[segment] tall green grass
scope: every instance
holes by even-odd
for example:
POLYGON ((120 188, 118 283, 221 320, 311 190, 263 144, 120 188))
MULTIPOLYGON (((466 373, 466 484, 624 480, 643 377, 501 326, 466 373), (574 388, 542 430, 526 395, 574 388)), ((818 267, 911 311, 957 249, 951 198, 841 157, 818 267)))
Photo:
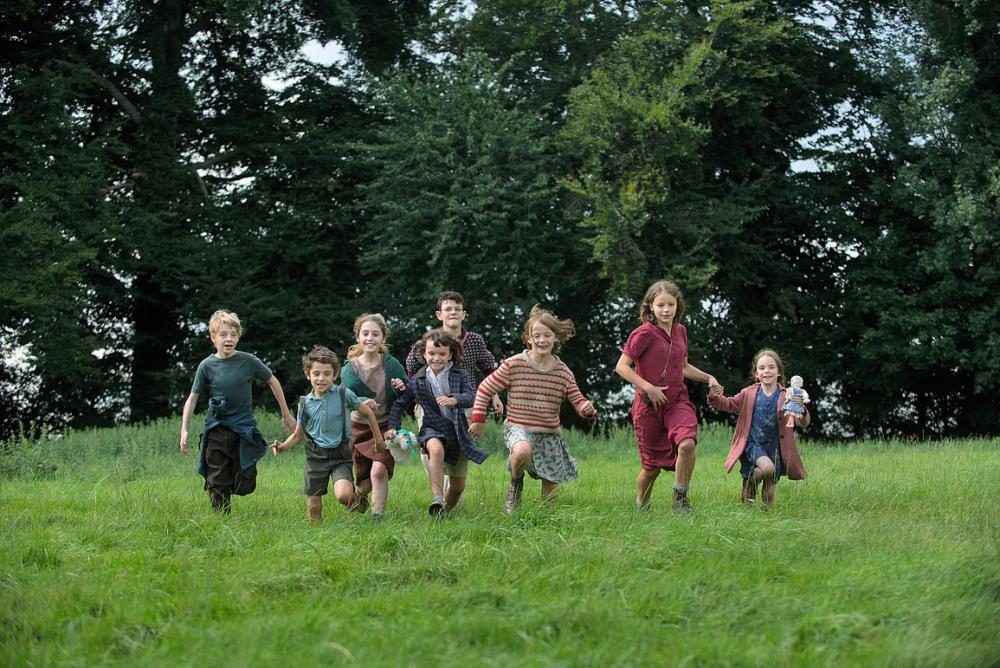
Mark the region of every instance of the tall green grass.
MULTIPOLYGON (((190 457, 177 454, 177 419, 149 425, 73 433, 55 441, 20 440, 0 448, 0 663, 6 665, 314 665, 426 665, 436 662, 482 665, 813 665, 980 666, 1000 663, 1000 442, 993 440, 929 443, 868 443, 839 447, 800 444, 810 478, 779 483, 776 509, 769 514, 738 505, 738 476, 721 470, 730 434, 725 430, 703 430, 691 494, 697 513, 679 517, 669 507, 670 474, 661 477, 649 512, 634 511, 637 457, 630 431, 614 432, 608 440, 569 435, 582 477, 564 486, 556 504, 540 502, 538 482, 527 481, 524 507, 511 518, 500 513, 507 480, 498 427, 492 426, 483 441, 494 454, 483 466, 471 466, 465 507, 443 522, 428 517, 429 488, 419 463, 396 467, 386 518, 379 524, 328 501, 323 526, 309 525, 301 489, 302 447, 261 463, 257 494, 235 500, 231 517, 213 516, 190 457)), ((268 438, 281 433, 276 416, 259 415, 268 438)))

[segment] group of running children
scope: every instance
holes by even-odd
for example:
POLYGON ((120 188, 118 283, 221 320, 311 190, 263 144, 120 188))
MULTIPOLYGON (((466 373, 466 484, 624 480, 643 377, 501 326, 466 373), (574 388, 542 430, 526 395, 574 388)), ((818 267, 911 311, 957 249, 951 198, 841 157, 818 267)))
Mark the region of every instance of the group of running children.
MULTIPOLYGON (((305 439, 304 491, 310 520, 322 521, 323 500, 332 479, 334 497, 349 510, 382 518, 396 462, 385 443, 394 437, 405 414, 413 408, 419 427, 417 438, 431 487, 430 515, 440 517, 461 504, 470 461, 481 464, 489 454, 477 446, 490 410, 502 415, 501 390, 508 392, 503 432, 511 478, 503 509, 509 515, 520 505, 525 474, 541 481, 541 497, 553 500, 560 484, 578 477, 578 468, 561 433, 560 407, 567 399, 583 419, 594 419, 596 408, 581 392, 572 372, 554 353, 576 332, 573 323, 535 305, 529 314, 522 337, 527 349, 497 364, 482 336, 463 327, 467 313, 461 293, 442 292, 435 314, 442 324, 415 343, 402 363, 388 352, 389 327, 381 314, 362 314, 354 323, 355 344, 349 348, 345 366, 329 348, 316 347, 303 356, 303 371, 313 391, 300 398, 293 418, 278 380, 256 356, 236 349, 243 328, 236 314, 220 309, 208 321, 215 352, 200 363, 183 411, 179 450, 188 454, 188 428, 200 395, 208 394, 208 411, 200 442, 198 467, 215 512, 228 513, 232 496, 252 493, 256 487, 256 464, 270 449, 276 457, 305 439), (265 381, 275 396, 288 438, 267 444, 257 427, 250 402, 254 380, 265 381)), ((662 470, 674 470, 673 508, 681 513, 693 510, 687 494, 695 462, 697 419, 684 379, 708 383, 708 401, 715 409, 739 414, 725 469, 740 463, 742 503, 754 505, 760 482, 762 508, 771 509, 778 477, 805 478, 792 426, 808 427, 809 411, 787 422, 779 417, 786 401, 782 360, 769 348, 756 353, 750 370, 755 383, 728 397, 715 377, 689 364, 683 295, 675 283, 660 280, 650 286, 640 304, 640 325, 630 333, 614 370, 635 388, 632 415, 641 465, 637 480, 636 508, 648 509, 654 483, 662 470)))

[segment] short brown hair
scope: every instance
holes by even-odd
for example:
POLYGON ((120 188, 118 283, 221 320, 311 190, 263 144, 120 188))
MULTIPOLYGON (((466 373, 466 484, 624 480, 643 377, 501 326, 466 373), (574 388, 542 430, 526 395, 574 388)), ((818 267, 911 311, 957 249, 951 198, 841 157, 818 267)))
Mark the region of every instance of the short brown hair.
POLYGON ((438 328, 426 332, 413 346, 413 350, 416 351, 420 359, 424 360, 425 364, 424 353, 428 340, 436 347, 447 347, 451 349, 451 361, 456 365, 461 364, 463 356, 463 348, 461 343, 458 339, 442 329, 438 328))
POLYGON ((756 381, 756 365, 763 356, 771 356, 775 361, 778 371, 778 382, 783 384, 785 381, 785 368, 781 359, 776 350, 765 348, 758 351, 754 356, 751 367, 751 379, 756 381))
MULTIPOLYGON (((389 336, 390 330, 384 317, 379 313, 366 313, 356 318, 353 327, 354 336, 356 341, 358 337, 361 327, 365 322, 374 322, 381 328, 383 335, 383 341, 379 351, 381 353, 387 353, 389 349, 387 344, 389 336)), ((360 343, 356 343, 348 348, 347 359, 350 360, 363 354, 363 347, 360 343)))
POLYGON ((642 322, 655 322, 655 315, 652 310, 652 303, 660 293, 666 293, 676 298, 677 306, 673 319, 673 323, 679 323, 683 317, 685 312, 685 306, 682 294, 679 287, 673 282, 668 280, 660 280, 653 283, 647 290, 640 305, 640 318, 642 322))
POLYGON ((556 350, 558 345, 575 336, 575 326, 571 319, 560 320, 550 311, 535 304, 530 311, 528 319, 525 324, 522 339, 530 350, 532 346, 531 341, 531 328, 536 323, 540 323, 554 332, 556 336, 556 350))
POLYGON ((302 357, 303 370, 305 374, 309 374, 314 364, 328 364, 332 366, 335 376, 339 376, 341 368, 341 362, 335 353, 327 347, 321 346, 316 346, 302 357))
POLYGON ((444 301, 450 300, 462 305, 464 310, 464 299, 461 293, 454 291, 443 291, 438 297, 436 310, 440 311, 444 301))

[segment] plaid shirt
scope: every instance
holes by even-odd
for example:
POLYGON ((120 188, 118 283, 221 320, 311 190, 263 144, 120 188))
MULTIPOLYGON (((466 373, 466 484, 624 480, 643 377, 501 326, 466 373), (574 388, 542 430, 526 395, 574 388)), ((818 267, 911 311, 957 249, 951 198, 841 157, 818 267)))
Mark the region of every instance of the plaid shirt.
POLYGON ((476 443, 468 431, 468 423, 463 409, 471 407, 475 399, 476 391, 465 373, 454 365, 448 372, 449 384, 451 394, 458 402, 450 420, 442 414, 426 378, 426 366, 422 366, 410 380, 404 391, 392 405, 388 421, 388 429, 399 429, 403 413, 416 403, 420 404, 424 412, 424 417, 417 441, 423 446, 429 438, 438 437, 445 441, 445 462, 455 464, 458 460, 459 452, 464 452, 468 459, 478 464, 483 462, 488 456, 487 452, 477 447, 476 443), (457 442, 452 439, 452 434, 457 438, 457 442))
MULTIPOLYGON (((463 348, 462 362, 459 366, 468 374, 474 385, 478 385, 484 378, 495 371, 497 367, 496 359, 489 351, 482 336, 475 332, 467 331, 463 327, 461 341, 463 348)), ((405 367, 408 376, 412 377, 415 372, 425 365, 422 352, 415 349, 411 349, 405 360, 405 367)))

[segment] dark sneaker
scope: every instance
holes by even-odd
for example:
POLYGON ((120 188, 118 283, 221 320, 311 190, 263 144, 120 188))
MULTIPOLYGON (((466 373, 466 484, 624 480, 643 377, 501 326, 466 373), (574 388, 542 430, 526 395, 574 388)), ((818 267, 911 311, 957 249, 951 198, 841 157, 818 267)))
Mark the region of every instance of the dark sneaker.
POLYGON ((523 488, 524 479, 523 476, 518 479, 512 478, 508 489, 507 497, 503 507, 504 514, 510 515, 520 505, 523 488))
POLYGON ((673 492, 674 496, 673 501, 673 509, 678 512, 685 513, 690 513, 694 510, 689 501, 686 492, 682 492, 674 488, 673 492))
POLYGON ((751 476, 743 480, 741 487, 741 502, 745 505, 751 506, 755 504, 756 491, 757 485, 756 481, 751 476))
POLYGON ((364 513, 368 511, 369 507, 369 500, 367 495, 357 494, 357 500, 355 504, 348 508, 350 512, 364 513))

